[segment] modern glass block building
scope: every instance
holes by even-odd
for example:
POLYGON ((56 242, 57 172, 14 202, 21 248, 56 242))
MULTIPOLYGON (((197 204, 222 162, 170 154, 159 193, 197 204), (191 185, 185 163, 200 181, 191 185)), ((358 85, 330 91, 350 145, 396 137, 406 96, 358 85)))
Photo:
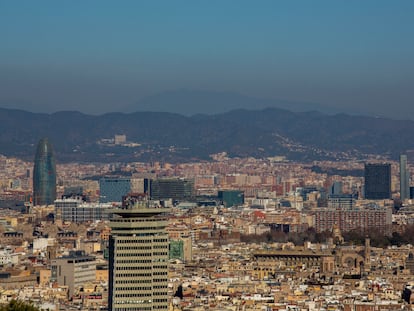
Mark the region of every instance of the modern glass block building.
POLYGON ((38 143, 34 162, 33 181, 33 205, 48 205, 53 204, 56 197, 56 167, 53 149, 51 144, 47 138, 43 138, 38 143))
POLYGON ((391 199, 391 165, 388 163, 371 164, 365 164, 364 177, 365 175, 365 199, 374 200, 391 199))
POLYGON ((123 196, 127 195, 131 190, 131 182, 130 178, 102 178, 99 180, 100 196, 100 203, 117 202, 121 202, 123 196))
POLYGON ((237 206, 245 204, 244 203, 244 193, 243 191, 235 190, 222 190, 218 191, 218 199, 222 201, 224 206, 227 207, 237 206))
POLYGON ((169 249, 168 235, 165 229, 167 225, 166 213, 170 210, 166 208, 156 208, 150 207, 147 200, 143 200, 134 202, 134 204, 111 210, 113 217, 110 222, 111 234, 109 241, 109 283, 108 306, 109 311, 135 311, 168 310, 168 271, 169 249))
POLYGON ((166 179, 156 179, 151 182, 150 190, 151 198, 155 200, 171 199, 176 200, 186 200, 190 199, 194 197, 194 180, 184 179, 164 178, 166 179))

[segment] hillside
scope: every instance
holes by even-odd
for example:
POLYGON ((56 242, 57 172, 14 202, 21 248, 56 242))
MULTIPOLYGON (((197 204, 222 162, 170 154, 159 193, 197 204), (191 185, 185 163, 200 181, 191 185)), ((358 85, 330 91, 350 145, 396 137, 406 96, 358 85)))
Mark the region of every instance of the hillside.
POLYGON ((98 116, 93 116, 71 111, 48 114, 39 114, 18 110, 0 109, 0 154, 33 159, 36 142, 42 137, 49 137, 55 148, 57 160, 61 162, 72 161, 146 161, 150 160, 181 161, 196 159, 207 159, 210 154, 225 151, 231 156, 253 156, 258 157, 284 155, 291 159, 308 160, 344 157, 361 157, 365 154, 376 154, 387 155, 396 158, 399 153, 414 149, 414 142, 411 137, 414 132, 414 122, 340 114, 334 115, 327 115, 317 112, 296 112, 275 108, 269 108, 260 110, 235 110, 221 114, 185 116, 177 114, 159 112, 111 113, 98 116), (139 143, 140 146, 127 147, 100 143, 104 139, 113 138, 115 134, 125 134, 128 141, 139 143))

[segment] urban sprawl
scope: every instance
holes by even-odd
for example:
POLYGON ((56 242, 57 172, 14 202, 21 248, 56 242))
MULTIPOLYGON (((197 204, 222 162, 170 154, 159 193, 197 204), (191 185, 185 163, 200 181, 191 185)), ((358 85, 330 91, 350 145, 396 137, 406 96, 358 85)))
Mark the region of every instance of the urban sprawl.
POLYGON ((46 139, 41 139, 32 162, 0 155, 0 304, 6 304, 12 300, 22 300, 45 310, 99 310, 122 311, 159 310, 410 310, 414 299, 411 289, 414 284, 414 188, 409 186, 414 166, 410 166, 410 156, 402 155, 398 161, 371 155, 364 160, 293 162, 281 156, 263 159, 249 158, 231 158, 225 153, 211 155, 211 161, 180 163, 56 163, 52 144, 46 139))

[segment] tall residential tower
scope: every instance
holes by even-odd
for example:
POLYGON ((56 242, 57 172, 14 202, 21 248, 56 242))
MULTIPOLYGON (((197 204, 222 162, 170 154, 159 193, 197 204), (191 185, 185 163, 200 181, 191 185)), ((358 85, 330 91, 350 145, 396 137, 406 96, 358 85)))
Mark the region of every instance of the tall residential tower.
POLYGON ((166 208, 150 207, 147 198, 143 195, 141 200, 137 200, 132 204, 125 205, 121 208, 111 210, 113 217, 110 222, 111 232, 109 244, 109 286, 108 305, 109 311, 137 311, 168 310, 168 270, 169 248, 168 235, 165 229, 167 225, 166 213, 170 210, 166 208))
POLYGON ((33 201, 34 205, 46 205, 53 204, 56 199, 56 167, 53 149, 51 144, 47 138, 43 138, 38 143, 34 162, 33 181, 33 201))

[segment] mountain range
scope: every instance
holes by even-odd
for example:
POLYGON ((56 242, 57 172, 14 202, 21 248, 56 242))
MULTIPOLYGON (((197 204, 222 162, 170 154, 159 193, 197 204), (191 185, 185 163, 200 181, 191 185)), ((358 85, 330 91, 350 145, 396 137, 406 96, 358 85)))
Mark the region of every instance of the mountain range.
MULTIPOLYGON (((176 89, 158 93, 141 99, 138 102, 123 108, 123 111, 128 112, 145 111, 178 113, 187 116, 191 116, 197 114, 205 114, 210 115, 228 112, 233 110, 240 109, 255 110, 269 108, 281 108, 296 112, 300 112, 312 110, 316 110, 331 114, 343 112, 336 108, 316 103, 295 101, 280 99, 261 98, 244 95, 235 92, 231 92, 190 89, 176 89)), ((350 110, 350 113, 355 112, 350 110)))
POLYGON ((189 116, 171 113, 161 112, 110 113, 94 116, 72 111, 62 111, 51 114, 35 113, 20 110, 0 108, 0 154, 19 157, 29 160, 33 159, 37 142, 41 137, 48 137, 54 146, 57 162, 78 161, 111 162, 122 161, 184 161, 208 159, 210 154, 221 152, 227 152, 229 156, 246 157, 265 157, 281 155, 291 159, 307 161, 319 159, 329 159, 350 158, 361 159, 368 154, 378 154, 396 159, 398 154, 414 149, 414 122, 343 114, 329 115, 315 111, 305 112, 297 112, 276 108, 268 108, 257 110, 239 109, 212 115, 200 114, 189 116), (124 134, 128 140, 137 144, 125 146, 106 143, 117 134, 124 134))

